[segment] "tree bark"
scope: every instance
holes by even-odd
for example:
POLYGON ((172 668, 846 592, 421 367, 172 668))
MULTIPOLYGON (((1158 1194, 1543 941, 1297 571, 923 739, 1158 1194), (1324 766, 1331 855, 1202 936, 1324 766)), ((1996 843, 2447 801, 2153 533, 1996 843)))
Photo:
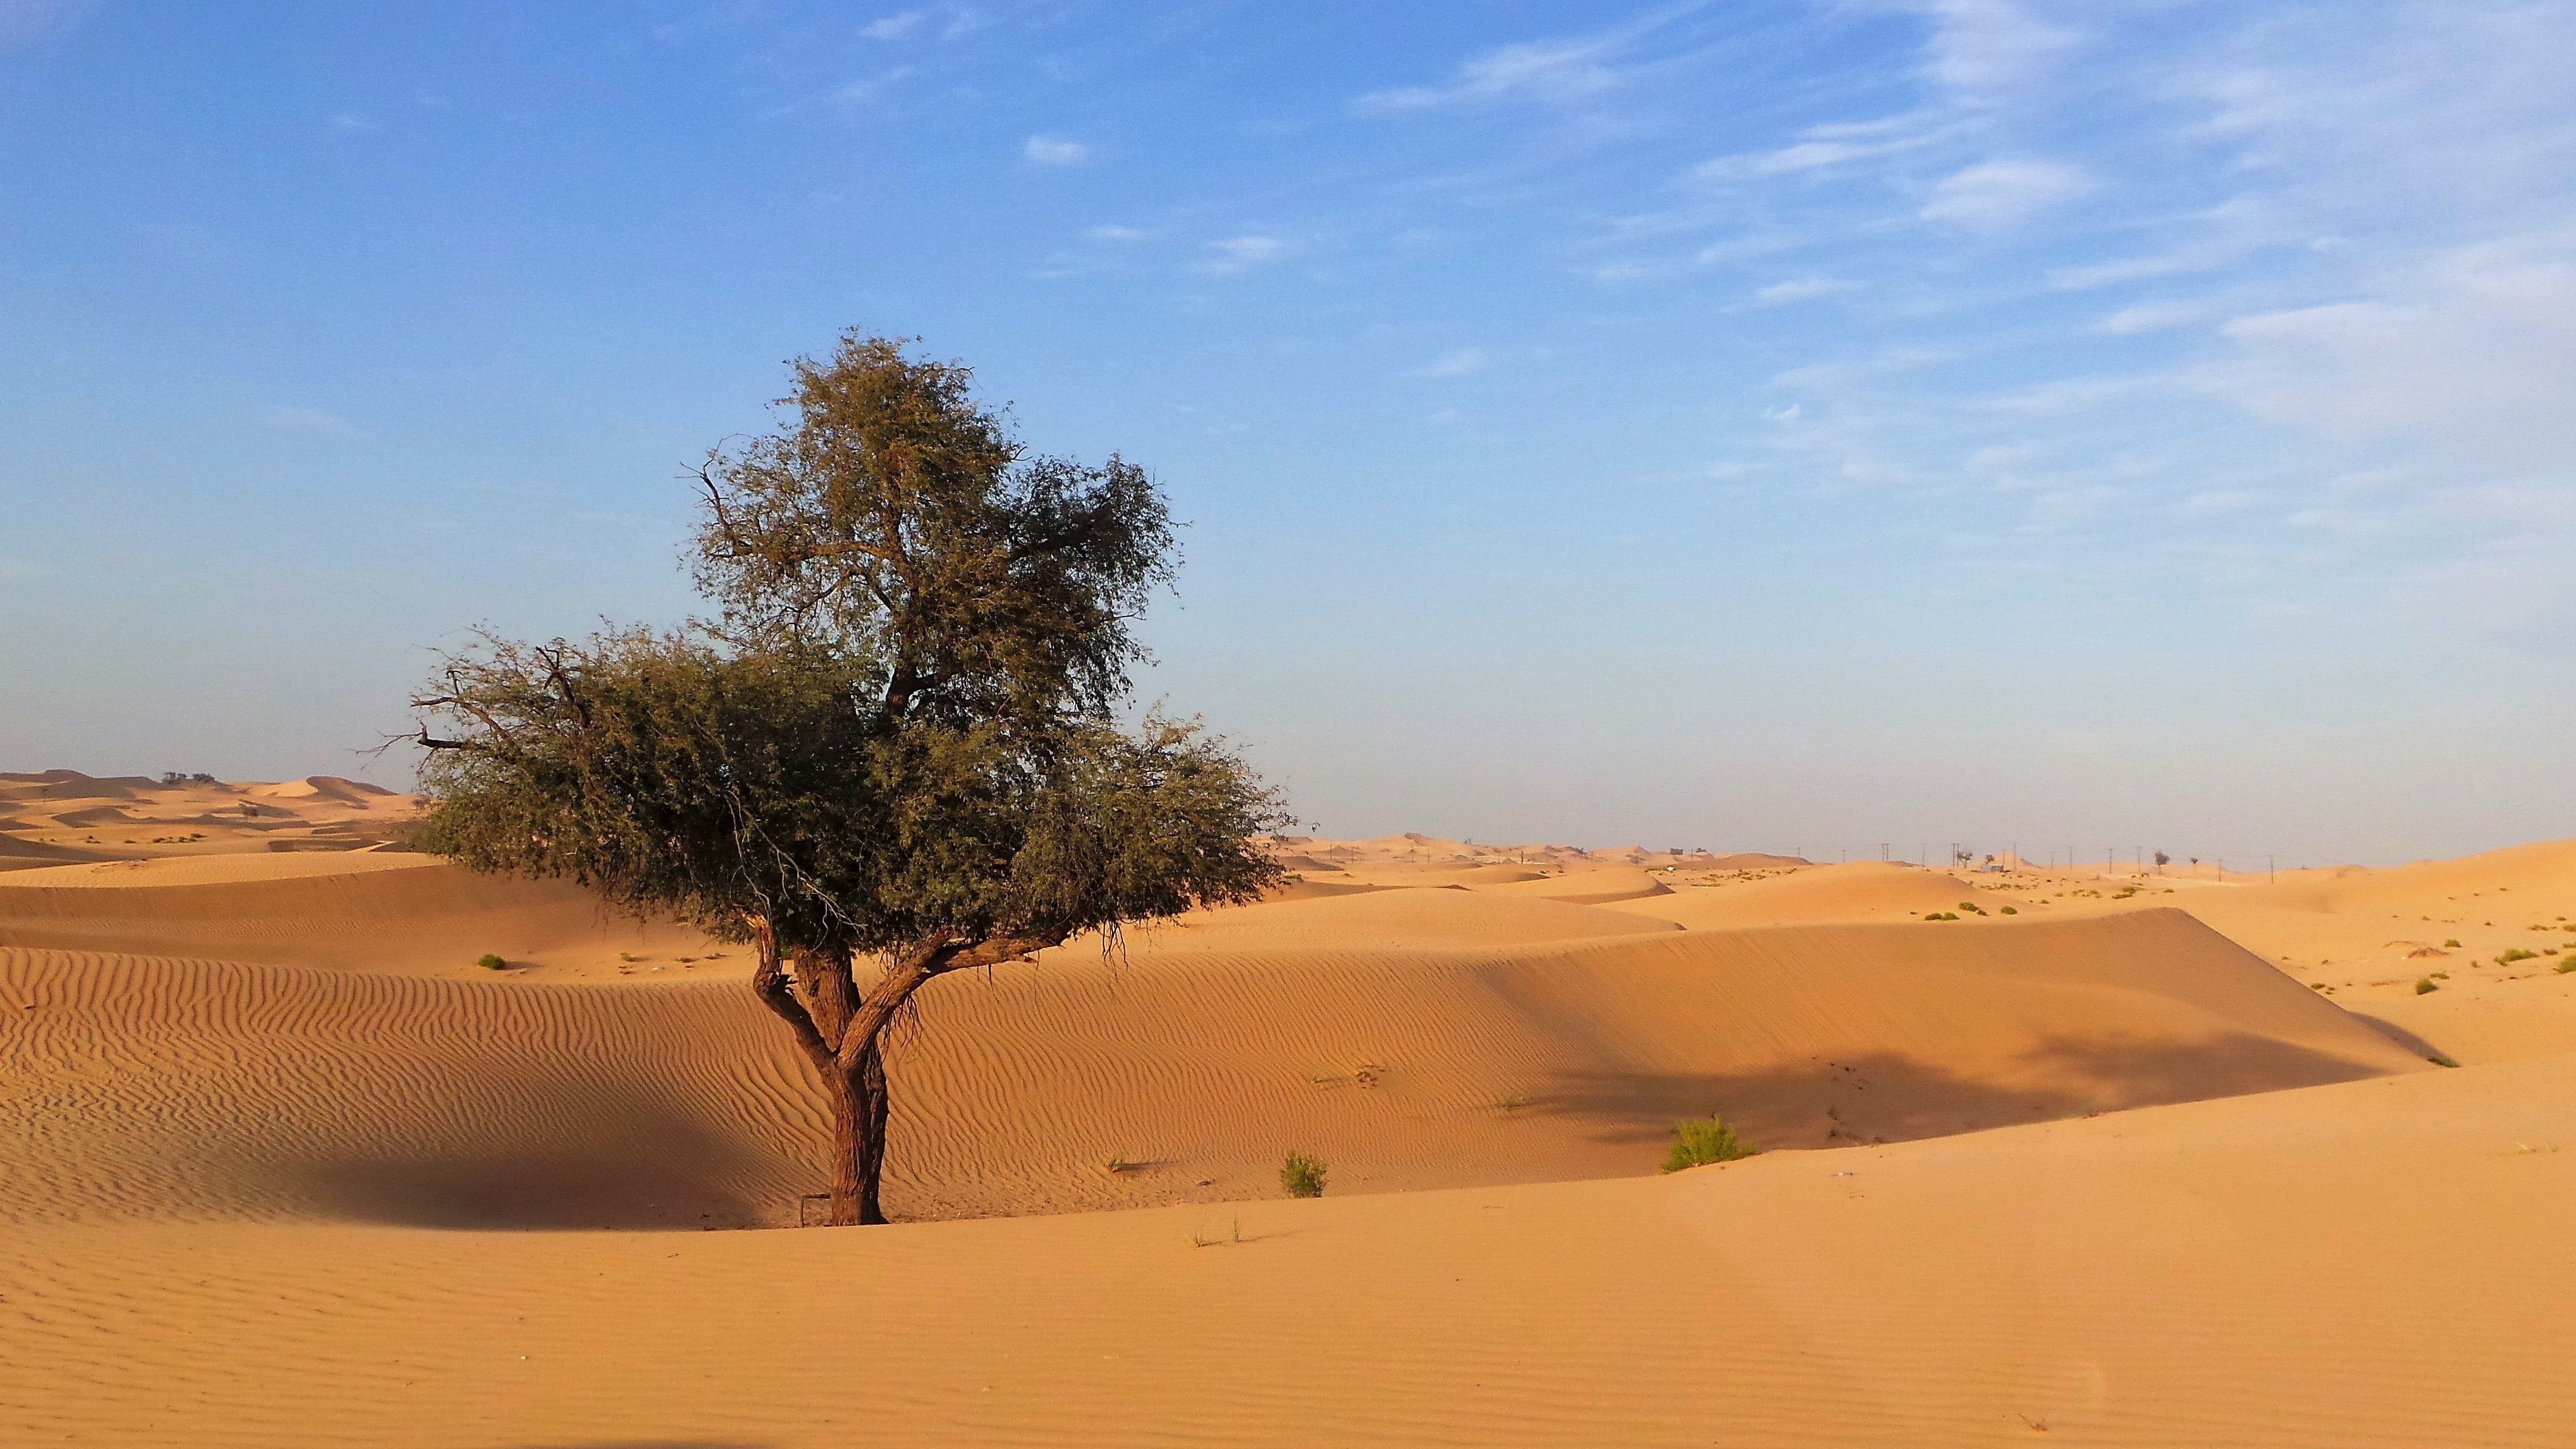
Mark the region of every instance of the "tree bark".
POLYGON ((861 993, 853 975, 852 954, 847 948, 799 948, 783 954, 769 920, 746 916, 746 924, 759 951, 752 986, 763 1002, 786 1022, 823 1081, 830 1107, 833 1131, 829 1226, 885 1224, 880 1191, 889 1135, 890 1094, 883 1053, 883 1033, 920 988, 939 974, 1025 957, 1060 940, 1034 936, 965 940, 944 929, 894 959, 874 987, 861 993))

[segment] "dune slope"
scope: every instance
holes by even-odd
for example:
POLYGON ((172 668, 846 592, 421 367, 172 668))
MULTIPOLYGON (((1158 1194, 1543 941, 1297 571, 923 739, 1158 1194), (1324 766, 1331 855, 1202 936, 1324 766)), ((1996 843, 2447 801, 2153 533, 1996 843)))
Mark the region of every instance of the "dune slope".
POLYGON ((0 1268, 0 1437, 12 1442, 512 1446, 958 1444, 1982 1446, 2035 1439, 2110 1446, 2547 1446, 2565 1443, 2576 1368, 2559 1341, 2576 1270, 2559 1225, 2576 1173, 2575 1057, 2320 1087, 1840 1153, 1783 1153, 1671 1177, 872 1229, 710 1234, 492 1234, 283 1224, 45 1225, 20 1232, 0 1268))
MULTIPOLYGON (((898 1087, 889 1205, 911 1218, 1045 1211, 1263 1195, 1290 1147, 1333 1161, 1337 1191, 1377 1191, 1648 1172, 1674 1119, 1720 1109, 1765 1147, 1844 1145, 2415 1069, 2423 1063, 2176 911, 1954 932, 1923 926, 1652 934, 1500 949, 1143 951, 1122 962, 1071 951, 937 984, 891 1057, 898 1087)), ((0 949, 0 1118, 26 1147, 0 1213, 20 1219, 247 1216, 555 1226, 778 1222, 820 1183, 818 1102, 782 1031, 737 982, 647 992, 503 980, 451 981, 186 959, 0 949)), ((1366 906, 1367 896, 1260 909, 1366 906)))

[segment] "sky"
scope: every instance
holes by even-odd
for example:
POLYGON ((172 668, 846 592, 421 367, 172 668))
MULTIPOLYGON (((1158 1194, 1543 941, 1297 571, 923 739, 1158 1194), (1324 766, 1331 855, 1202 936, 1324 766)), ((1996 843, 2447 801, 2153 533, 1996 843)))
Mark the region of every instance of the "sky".
POLYGON ((405 753, 361 754, 404 726, 406 692, 471 624, 532 638, 687 617, 685 471, 714 443, 772 426, 785 363, 857 325, 966 363, 1039 451, 1144 463, 1188 522, 1178 592, 1155 607, 1140 694, 1236 739, 1315 831, 1910 856, 1930 847, 2382 863, 2576 833, 2576 2, 1747 0, 1691 4, 975 3, 165 4, 0 0, 0 768, 409 779, 405 753))

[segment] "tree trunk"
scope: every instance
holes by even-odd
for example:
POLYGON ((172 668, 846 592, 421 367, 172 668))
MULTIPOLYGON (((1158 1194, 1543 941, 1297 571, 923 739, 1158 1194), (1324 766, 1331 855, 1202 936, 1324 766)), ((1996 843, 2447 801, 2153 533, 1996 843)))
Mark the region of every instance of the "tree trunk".
POLYGON ((880 1047, 872 1044, 861 1053, 858 1068, 845 1072, 834 1068, 823 1073, 832 1108, 833 1138, 828 1226, 872 1225, 888 1223, 881 1204, 881 1183, 888 1139, 890 1096, 880 1047))

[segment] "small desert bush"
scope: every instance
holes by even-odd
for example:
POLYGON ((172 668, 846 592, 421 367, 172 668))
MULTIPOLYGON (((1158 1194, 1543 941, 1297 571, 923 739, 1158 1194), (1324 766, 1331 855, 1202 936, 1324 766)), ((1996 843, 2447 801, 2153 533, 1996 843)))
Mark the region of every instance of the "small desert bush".
POLYGON ((2461 949, 2461 942, 2455 938, 2447 938, 2443 944, 2445 948, 2454 949, 2461 949))
POLYGON ((2559 973, 2576 972, 2576 958, 2561 960, 2553 969, 2559 973))
POLYGON ((1297 1151, 1292 1151, 1285 1157, 1279 1176, 1282 1187, 1293 1198, 1317 1198, 1323 1194, 1329 1164, 1297 1151))
POLYGON ((1755 1155, 1757 1149, 1741 1142, 1733 1129, 1713 1114, 1705 1119, 1689 1119, 1676 1123, 1673 1129, 1673 1142, 1660 1171, 1670 1173, 1698 1166, 1735 1160, 1755 1155))
POLYGON ((2430 977, 2421 978, 2415 983, 2414 990, 2418 995, 2431 993, 2439 989, 2430 977))
POLYGON ((508 963, 504 958, 496 954, 487 953, 477 958, 475 964, 484 969, 496 971, 504 969, 508 963))
POLYGON ((2504 951, 2496 959, 2496 964, 2503 965, 2522 960, 2534 959, 2538 953, 2526 949, 2515 948, 2504 951))
POLYGON ((2006 905, 1999 908, 1999 913, 2005 915, 2018 915, 2017 908, 2011 905, 2006 905))
POLYGON ((2445 1055, 2439 1054, 2430 1054, 2425 1058, 2431 1063, 2441 1067, 2457 1069, 2460 1065, 2457 1061, 2445 1055))

